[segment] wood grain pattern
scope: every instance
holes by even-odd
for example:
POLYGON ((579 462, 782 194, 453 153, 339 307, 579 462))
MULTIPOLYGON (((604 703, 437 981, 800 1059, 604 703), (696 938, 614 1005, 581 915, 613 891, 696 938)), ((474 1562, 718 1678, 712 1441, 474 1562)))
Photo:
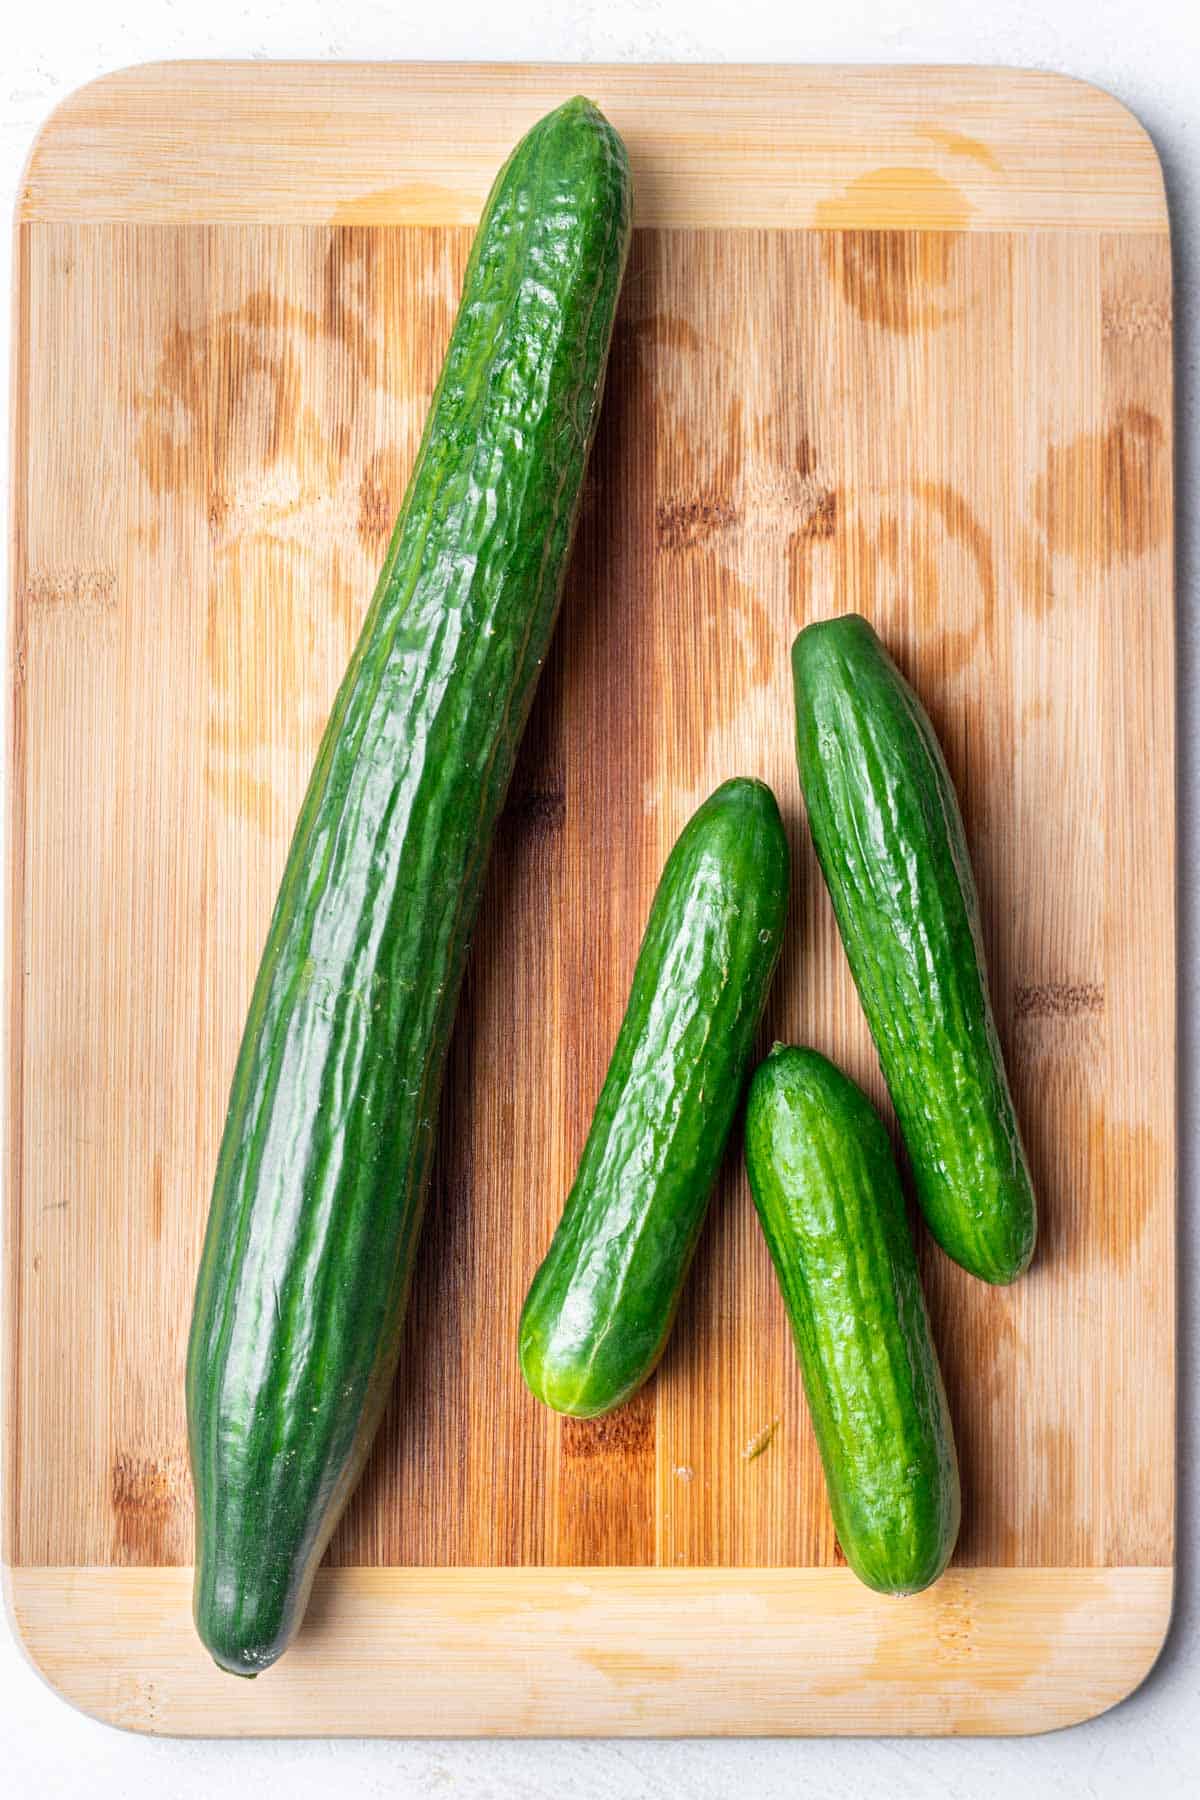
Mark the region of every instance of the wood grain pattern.
POLYGON ((145 65, 100 77, 64 100, 33 148, 18 204, 19 220, 474 225, 498 165, 531 122, 572 93, 584 91, 606 111, 630 144, 638 225, 658 227, 795 227, 1162 231, 1165 217, 1161 171, 1147 133, 1119 101, 1089 84, 1056 74, 1005 68, 711 65, 276 63, 195 61, 145 65))
POLYGON ((169 1569, 18 1569, 9 1571, 9 1605, 27 1648, 55 1686, 86 1711, 128 1729, 177 1736, 339 1736, 638 1736, 1011 1734, 1051 1730, 1101 1713, 1135 1688, 1155 1661, 1171 1610, 1172 1570, 1170 1568, 950 1571, 933 1589, 902 1604, 870 1593, 846 1569, 781 1571, 461 1570, 357 1569, 319 1575, 307 1626, 284 1660, 256 1681, 231 1681, 210 1662, 191 1629, 188 1573, 169 1569))
MULTIPOLYGON (((795 853, 793 926, 763 1036, 814 1042, 885 1098, 803 825, 791 743, 789 640, 804 621, 855 607, 870 616, 930 706, 961 794, 981 889, 997 1009, 1040 1192, 1044 1236, 1032 1273, 1010 1291, 985 1290, 922 1241, 922 1263, 962 1454, 965 1512, 955 1582, 928 1605, 964 1606, 975 1684, 921 1685, 923 1668, 825 1691, 813 1660, 780 1700, 710 1714, 708 1689, 650 1656, 557 1723, 558 1674, 505 1726, 497 1687, 479 1700, 479 1730, 689 1729, 740 1729, 1033 1729, 1145 1668, 1168 1615, 1174 1496, 1174 915, 1170 260, 1157 163, 1126 114, 1091 88, 999 71, 936 71, 918 120, 913 71, 730 71, 587 71, 629 134, 645 192, 564 612, 496 844, 449 1070, 437 1170, 397 1390, 369 1468, 330 1550, 329 1605, 340 1618, 403 1588, 458 1617, 576 1577, 650 1630, 668 1575, 716 1618, 842 1616, 862 1600, 842 1571, 781 1304, 736 1155, 727 1162, 667 1359, 643 1395, 607 1422, 562 1422, 535 1406, 518 1379, 515 1319, 566 1194, 625 1001, 645 913, 667 850, 694 805, 729 774, 762 775, 778 792, 795 853), (1067 1645, 1058 1686, 993 1676, 984 1621, 1028 1608, 1030 1641, 1067 1645), (1076 1687, 1090 1606, 1129 1622, 1076 1687), (851 140, 897 179, 864 183, 837 160, 851 140), (1084 1595, 1062 1639, 1049 1592, 1084 1595)), ((167 1647, 192 1546, 181 1379, 192 1285, 232 1063, 293 817, 400 500, 451 323, 471 232, 396 183, 370 224, 331 223, 334 128, 356 165, 434 171, 437 108, 470 112, 462 195, 531 117, 581 81, 580 71, 354 69, 336 109, 325 69, 228 65, 229 134, 207 214, 192 183, 217 153, 216 70, 187 64, 116 77, 71 99, 38 141, 17 234, 13 541, 6 1555, 28 1629, 73 1694, 152 1729, 213 1729, 211 1694, 188 1645, 126 1687, 63 1647, 61 1606, 108 1608, 167 1647), (113 171, 166 100, 199 136, 185 177, 181 139, 148 137, 133 183, 113 171), (312 143, 294 137, 307 93, 312 143)), ((405 1652, 393 1640, 375 1681, 320 1715, 319 1729, 433 1729, 379 1703, 405 1652)), ((319 1728, 301 1684, 225 1716, 231 1731, 319 1728)), ((899 1670, 917 1614, 884 1633, 899 1670)), ((468 1730, 466 1695, 429 1714, 468 1730)), ((548 1600, 547 1667, 561 1643, 548 1600)))

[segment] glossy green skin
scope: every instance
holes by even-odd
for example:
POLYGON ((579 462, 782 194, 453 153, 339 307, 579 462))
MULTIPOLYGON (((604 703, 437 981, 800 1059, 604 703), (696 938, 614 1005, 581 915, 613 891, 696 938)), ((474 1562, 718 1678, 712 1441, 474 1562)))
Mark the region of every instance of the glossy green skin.
POLYGON ((540 122, 519 145, 497 180, 479 227, 446 360, 380 581, 324 736, 274 911, 235 1074, 195 1300, 188 1366, 188 1411, 197 1514, 195 1621, 214 1659, 232 1672, 251 1676, 278 1658, 298 1625, 322 1551, 363 1463, 393 1379, 423 1205, 446 1048, 489 844, 553 626, 594 429, 630 228, 629 168, 620 139, 590 102, 576 98, 540 122))
POLYGON ((739 779, 726 782, 692 815, 669 856, 654 899, 636 965, 632 991, 575 1181, 550 1248, 530 1287, 518 1329, 522 1375, 535 1396, 559 1411, 586 1418, 605 1413, 628 1399, 649 1377, 666 1343, 744 1082, 763 1005, 781 948, 791 878, 788 846, 773 793, 761 782, 739 779))
POLYGON ((1036 1202, 988 994, 976 891, 957 798, 930 720, 869 624, 856 614, 806 627, 793 645, 798 761, 812 835, 848 958, 901 1127, 922 1209, 937 1242, 963 1268, 992 1283, 1010 1283, 1028 1266, 1036 1240, 1036 1202))
POLYGON ((884 1126, 863 1092, 817 1051, 779 1045, 753 1076, 747 1105, 746 1160, 754 1199, 789 1314, 839 1540, 851 1568, 867 1586, 888 1594, 913 1594, 939 1578, 953 1551, 960 1522, 960 1492, 952 1426, 928 1320, 896 1165, 884 1126))

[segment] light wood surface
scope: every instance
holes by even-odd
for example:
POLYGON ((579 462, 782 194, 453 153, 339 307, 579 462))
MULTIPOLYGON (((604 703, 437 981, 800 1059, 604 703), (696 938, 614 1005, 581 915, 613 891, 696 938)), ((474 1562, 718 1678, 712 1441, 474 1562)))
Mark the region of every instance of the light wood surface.
POLYGON ((212 1665, 191 1629, 189 1572, 171 1569, 20 1569, 9 1571, 9 1603, 28 1652, 56 1687, 84 1710, 127 1728, 169 1735, 636 1736, 1015 1734, 1054 1729, 1103 1712, 1135 1688, 1156 1659, 1171 1609, 1172 1570, 1143 1568, 952 1571, 933 1589, 904 1603, 871 1594, 845 1569, 715 1571, 354 1569, 319 1577, 305 1631, 282 1661, 255 1681, 234 1681, 212 1665))
MULTIPOLYGON (((788 1623, 797 1708, 731 1701, 717 1730, 1020 1730, 1108 1702, 1148 1664, 1168 1614, 1174 1495, 1174 908, 1170 258, 1157 164, 1126 113, 1083 86, 991 71, 692 70, 596 70, 651 198, 632 250, 603 423, 564 612, 496 847, 448 1073, 441 1151, 396 1396, 368 1471, 331 1548, 328 1616, 359 1618, 385 1670, 423 1638, 392 1592, 463 1618, 527 1592, 540 1632, 521 1654, 532 1694, 504 1725, 496 1688, 478 1698, 478 1730, 706 1730, 712 1685, 680 1656, 638 1659, 669 1575, 715 1616, 788 1623), (792 755, 788 646, 799 624, 854 607, 871 617, 930 706, 960 790, 979 879, 997 1009, 1041 1197, 1043 1240, 1031 1275, 1008 1291, 975 1284, 922 1240, 921 1255, 962 1457, 966 1509, 955 1578, 1039 1642, 1061 1642, 1034 1591, 1082 1593, 1053 1682, 1002 1683, 973 1604, 949 1702, 916 1625, 961 1589, 887 1613, 894 1681, 832 1680, 802 1622, 864 1604, 839 1560, 784 1316, 735 1154, 724 1172, 670 1351, 654 1383, 607 1422, 559 1422, 526 1395, 513 1353, 518 1306, 563 1202, 624 1004, 643 919, 666 851, 697 801, 731 773, 763 775, 778 792, 795 851, 793 926, 764 1033, 820 1046, 885 1099, 805 833, 792 755), (612 1598, 634 1674, 563 1704, 558 1661, 579 1651, 550 1595, 574 1578, 612 1598), (810 172, 803 150, 887 142, 897 182, 810 172), (936 95, 939 137, 911 150, 915 94, 936 95), (964 197, 920 212, 918 166, 964 197), (960 138, 1043 170, 1004 179, 960 138), (1076 1631, 1092 1605, 1128 1623, 1101 1631, 1076 1631), (910 196, 881 222, 867 192, 910 196), (701 115, 740 123, 700 141, 701 115)), ((353 69, 336 93, 318 66, 224 70, 230 122, 210 215, 181 173, 182 140, 143 131, 156 106, 196 129, 196 171, 216 151, 218 71, 183 64, 122 75, 72 98, 38 140, 18 230, 15 360, 6 1551, 34 1656, 87 1704, 153 1726, 120 1683, 180 1682, 160 1730, 434 1729, 381 1704, 383 1678, 327 1688, 212 1686, 179 1631, 192 1529, 181 1388, 191 1290, 233 1056, 290 829, 329 704, 372 587, 440 363, 471 235, 395 185, 378 224, 331 224, 334 138, 355 162, 432 158, 436 117, 467 118, 480 171, 543 109, 582 83, 580 70, 353 69), (70 1603, 101 1660, 109 1616, 156 1621, 153 1658, 64 1675, 60 1607, 70 1603), (72 162, 86 142, 97 185, 81 200, 72 162)), ((436 1717, 470 1730, 461 1640, 436 1717)))
POLYGON ((1161 171, 1148 135, 1120 101, 1086 83, 1055 74, 995 67, 504 65, 208 62, 149 64, 102 77, 63 101, 33 149, 17 207, 20 220, 474 225, 499 164, 530 123, 574 92, 585 92, 604 108, 631 145, 638 224, 657 227, 792 228, 834 223, 846 228, 1163 230, 1164 206, 1161 171))

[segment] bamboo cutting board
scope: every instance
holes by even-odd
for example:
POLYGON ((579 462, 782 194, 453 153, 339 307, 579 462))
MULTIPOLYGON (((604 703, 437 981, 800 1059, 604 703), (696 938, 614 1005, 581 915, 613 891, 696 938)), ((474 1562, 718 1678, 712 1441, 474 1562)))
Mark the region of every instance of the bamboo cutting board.
POLYGON ((1170 261, 1162 177, 1148 138, 1116 101, 1081 83, 1015 71, 171 64, 111 76, 71 97, 37 139, 18 206, 15 365, 6 1552, 10 1604, 30 1656, 67 1697, 132 1728, 198 1734, 1027 1732, 1090 1716, 1130 1691, 1156 1658, 1171 1613, 1174 1475, 1174 916, 1170 261), (582 88, 628 138, 639 212, 600 435, 561 623, 496 846, 449 1068, 437 1172, 395 1401, 294 1650, 254 1684, 220 1675, 191 1633, 183 1367, 191 1290, 234 1053, 293 818, 401 496, 453 315, 474 221, 498 163, 535 117, 582 88), (513 1348, 519 1304, 563 1202, 624 1003, 643 920, 666 850, 698 800, 732 773, 764 776, 778 792, 794 846, 794 921, 764 1035, 814 1042, 885 1099, 804 830, 792 754, 788 644, 802 622, 852 608, 871 617, 931 708, 963 800, 982 897, 997 1010, 1040 1191, 1043 1235, 1034 1270, 1011 1290, 986 1290, 922 1241, 921 1256, 960 1444, 966 1513, 954 1568, 930 1593, 902 1603, 867 1594, 841 1564, 779 1297, 735 1154, 729 1159, 663 1369, 631 1406, 596 1424, 557 1420, 524 1393, 513 1348))

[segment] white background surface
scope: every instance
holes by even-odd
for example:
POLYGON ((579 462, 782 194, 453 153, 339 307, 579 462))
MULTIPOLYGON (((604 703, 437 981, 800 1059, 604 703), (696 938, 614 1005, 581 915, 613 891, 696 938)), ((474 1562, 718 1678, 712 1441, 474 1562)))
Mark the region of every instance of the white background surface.
MULTIPOLYGON (((105 0, 19 0, 5 35, 0 91, 0 201, 10 217, 23 161, 35 131, 61 97, 92 77, 130 63, 173 57, 514 60, 988 62, 1061 70, 1109 88, 1135 111, 1152 134, 1165 166, 1174 232, 1177 317, 1180 686, 1182 1215, 1180 1569, 1174 1630, 1155 1673, 1134 1697, 1100 1720, 1048 1737, 1022 1740, 430 1743, 413 1741, 189 1742, 134 1737, 88 1720, 58 1699, 24 1663, 4 1618, 0 1624, 0 1761, 13 1796, 221 1800, 267 1786, 293 1800, 339 1793, 535 1800, 639 1800, 643 1796, 839 1797, 1034 1796, 1184 1795, 1200 1792, 1200 1638, 1193 1566, 1200 1519, 1200 1490, 1191 1467, 1197 1406, 1187 1397, 1198 1370, 1197 1250, 1187 1213, 1198 1148, 1195 1059, 1197 809, 1192 799, 1200 752, 1192 719, 1200 641, 1196 516, 1200 504, 1197 452, 1197 237, 1200 233, 1200 6, 1191 0, 873 0, 459 0, 150 0, 123 0, 110 23, 105 0)), ((0 234, 0 306, 6 319, 10 284, 8 234, 0 234)))

